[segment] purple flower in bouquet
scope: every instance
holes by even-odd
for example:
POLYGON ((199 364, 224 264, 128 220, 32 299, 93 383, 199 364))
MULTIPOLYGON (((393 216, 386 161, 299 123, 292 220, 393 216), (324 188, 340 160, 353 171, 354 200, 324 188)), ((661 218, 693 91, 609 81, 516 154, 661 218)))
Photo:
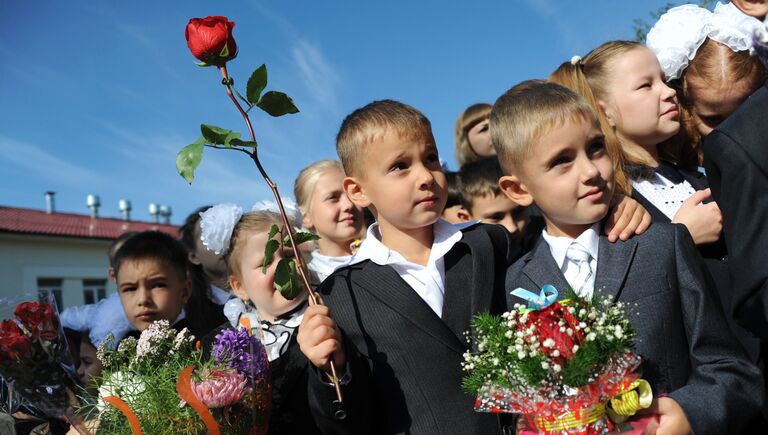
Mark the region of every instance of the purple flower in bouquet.
POLYGON ((216 336, 213 351, 213 355, 217 363, 225 363, 239 372, 248 376, 252 379, 257 379, 263 377, 267 367, 267 360, 266 353, 263 346, 257 337, 252 337, 246 329, 239 328, 235 330, 231 329, 224 330, 216 336))
POLYGON ((192 388, 195 395, 205 406, 211 409, 220 408, 238 403, 251 389, 248 385, 248 380, 246 376, 235 370, 209 372, 202 381, 198 383, 192 382, 192 388))

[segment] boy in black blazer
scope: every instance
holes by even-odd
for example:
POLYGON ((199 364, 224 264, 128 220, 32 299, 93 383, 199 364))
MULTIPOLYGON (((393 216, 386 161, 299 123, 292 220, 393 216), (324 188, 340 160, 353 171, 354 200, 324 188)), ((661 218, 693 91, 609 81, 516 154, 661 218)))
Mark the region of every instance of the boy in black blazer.
MULTIPOLYGON (((630 319, 637 331, 635 351, 643 357, 642 374, 651 384, 655 395, 653 410, 659 414, 659 432, 706 434, 738 433, 760 409, 763 393, 761 372, 749 361, 729 330, 700 257, 685 226, 657 223, 644 234, 627 241, 611 245, 600 233, 601 224, 607 212, 607 200, 614 188, 613 163, 608 155, 598 121, 591 106, 570 90, 552 83, 529 81, 515 86, 496 101, 491 116, 492 139, 506 174, 500 181, 501 188, 510 198, 522 205, 537 204, 547 223, 542 239, 534 249, 509 268, 506 281, 508 291, 521 286, 532 291, 549 283, 561 290, 572 288, 585 298, 595 293, 631 304, 630 319)), ((508 306, 522 301, 510 295, 508 306)))
POLYGON ((738 322, 761 338, 765 358, 768 339, 768 257, 765 250, 768 245, 768 232, 765 227, 768 220, 768 124, 765 117, 768 112, 768 85, 764 85, 745 101, 740 107, 705 138, 703 144, 706 170, 713 196, 722 209, 724 233, 729 253, 729 265, 733 282, 733 302, 732 313, 738 322))
MULTIPOLYGON (((492 415, 473 412, 474 397, 461 392, 461 362, 468 345, 463 333, 469 330, 472 314, 483 312, 501 313, 505 308, 504 277, 506 267, 521 254, 517 245, 510 242, 508 232, 501 226, 476 224, 459 228, 439 219, 448 195, 429 121, 418 110, 398 102, 387 100, 374 102, 352 113, 342 124, 336 146, 347 175, 343 183, 346 194, 360 207, 369 207, 378 219, 349 265, 333 273, 318 289, 329 308, 316 306, 308 308, 297 336, 302 350, 316 366, 326 369, 331 351, 341 378, 348 417, 342 421, 333 419, 335 390, 319 376, 310 376, 310 403, 318 424, 327 433, 489 434, 513 431, 492 415), (343 340, 337 325, 345 332, 343 340)), ((645 210, 634 213, 635 204, 624 208, 625 222, 635 221, 629 232, 641 221, 645 210)))

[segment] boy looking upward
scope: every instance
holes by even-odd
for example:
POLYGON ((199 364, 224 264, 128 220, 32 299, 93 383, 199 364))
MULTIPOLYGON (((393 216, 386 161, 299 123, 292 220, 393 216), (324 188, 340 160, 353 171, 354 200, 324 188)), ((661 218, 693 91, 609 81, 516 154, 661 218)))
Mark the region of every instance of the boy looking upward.
POLYGON ((343 122, 337 137, 337 150, 347 176, 342 182, 347 195, 358 207, 369 207, 377 219, 350 264, 328 277, 318 290, 328 307, 312 306, 307 310, 296 339, 312 364, 327 372, 331 353, 340 375, 347 372, 351 375, 343 389, 348 418, 339 422, 331 417, 335 391, 318 376, 310 376, 310 406, 319 426, 327 433, 491 434, 514 429, 502 426, 496 416, 473 412, 474 397, 461 392, 463 353, 467 351, 466 333, 473 315, 480 312, 500 313, 505 308, 504 277, 507 266, 520 255, 519 246, 511 242, 508 231, 497 225, 453 226, 439 218, 446 202, 446 179, 442 172, 430 124, 424 115, 412 107, 392 100, 376 101, 351 113, 343 122))
MULTIPOLYGON (((701 259, 687 230, 681 225, 657 223, 642 235, 614 244, 608 243, 601 230, 615 185, 613 168, 596 115, 587 102, 575 93, 557 84, 529 80, 512 88, 496 101, 491 116, 491 136, 505 174, 499 185, 509 198, 522 206, 537 205, 545 219, 546 227, 537 246, 508 269, 506 281, 507 290, 519 287, 534 290, 551 283, 563 293, 569 287, 582 297, 590 298, 595 294, 633 304, 630 320, 638 333, 634 351, 643 357, 642 374, 652 385, 654 394, 665 393, 669 396, 656 398, 651 410, 659 415, 658 432, 681 434, 737 433, 759 410, 763 395, 760 371, 748 361, 742 348, 731 335, 701 259)), ((509 294, 509 307, 521 300, 509 294)))

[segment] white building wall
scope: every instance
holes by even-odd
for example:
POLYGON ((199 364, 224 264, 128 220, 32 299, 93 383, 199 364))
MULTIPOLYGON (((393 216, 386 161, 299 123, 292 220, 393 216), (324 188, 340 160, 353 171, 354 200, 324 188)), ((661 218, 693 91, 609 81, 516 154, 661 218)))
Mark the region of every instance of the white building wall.
POLYGON ((63 308, 84 303, 82 280, 87 279, 107 279, 107 294, 116 291, 115 285, 108 280, 108 263, 107 250, 111 242, 110 240, 58 237, 4 233, 0 233, 0 298, 25 292, 37 292, 37 278, 53 278, 62 280, 62 296, 63 308))

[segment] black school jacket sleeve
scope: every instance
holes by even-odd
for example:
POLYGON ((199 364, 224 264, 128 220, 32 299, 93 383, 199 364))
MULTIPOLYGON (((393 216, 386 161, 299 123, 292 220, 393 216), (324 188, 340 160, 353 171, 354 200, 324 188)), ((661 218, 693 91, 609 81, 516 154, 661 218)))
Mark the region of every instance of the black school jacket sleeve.
POLYGON ((732 313, 739 323, 759 336, 765 344, 768 340, 768 229, 768 145, 768 87, 763 86, 745 101, 742 106, 704 139, 705 166, 713 195, 722 210, 725 239, 729 254, 729 263, 734 291, 732 313))
MULTIPOLYGON (((711 286, 711 281, 689 234, 683 225, 656 223, 643 234, 623 242, 609 243, 604 235, 600 237, 595 289, 615 300, 621 300, 629 305, 628 315, 637 332, 634 351, 643 357, 642 376, 651 383, 655 395, 666 393, 682 407, 696 435, 736 433, 760 410, 764 392, 761 372, 747 358, 744 351, 731 334, 711 286)), ((553 284, 559 289, 567 288, 567 283, 550 253, 548 245, 542 240, 534 250, 512 266, 507 274, 507 289, 522 287, 533 291, 546 284, 553 284)), ((509 305, 521 301, 509 295, 509 305)))
POLYGON ((333 317, 343 331, 351 381, 344 389, 348 418, 342 421, 332 419, 334 391, 318 376, 310 376, 310 404, 316 420, 325 433, 384 434, 492 434, 501 432, 499 419, 493 415, 473 412, 474 397, 461 391, 462 371, 460 365, 468 346, 463 332, 468 331, 473 314, 487 311, 500 312, 505 308, 503 286, 505 269, 518 254, 518 246, 511 243, 507 232, 499 225, 476 225, 463 230, 463 237, 445 257, 445 294, 442 318, 435 313, 392 268, 367 261, 340 269, 323 282, 319 290, 333 317))

